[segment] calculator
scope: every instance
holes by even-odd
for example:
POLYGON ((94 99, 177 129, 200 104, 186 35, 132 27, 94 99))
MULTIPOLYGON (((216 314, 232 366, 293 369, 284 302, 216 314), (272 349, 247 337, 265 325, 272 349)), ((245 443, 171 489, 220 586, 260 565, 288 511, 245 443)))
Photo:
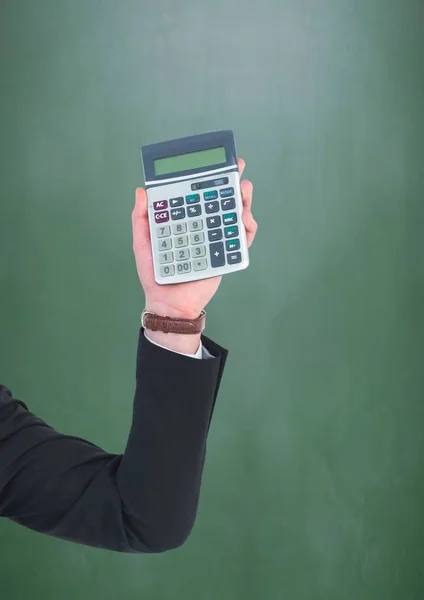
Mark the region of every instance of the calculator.
POLYGON ((223 130, 142 146, 141 152, 148 203, 148 212, 155 278, 156 282, 163 285, 188 282, 227 274, 244 269, 249 265, 249 260, 245 228, 242 222, 243 209, 234 137, 232 130, 223 130))

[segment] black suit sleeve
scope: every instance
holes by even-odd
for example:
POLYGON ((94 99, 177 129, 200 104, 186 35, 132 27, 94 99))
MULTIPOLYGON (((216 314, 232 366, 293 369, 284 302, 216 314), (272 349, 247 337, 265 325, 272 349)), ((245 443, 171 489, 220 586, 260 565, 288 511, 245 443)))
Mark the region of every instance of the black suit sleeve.
POLYGON ((137 356, 136 387, 131 430, 124 455, 110 454, 84 440, 59 433, 29 412, 23 403, 14 399, 8 389, 0 386, 0 515, 29 528, 52 536, 87 545, 123 552, 161 552, 178 547, 186 540, 193 526, 197 510, 208 431, 226 359, 226 351, 204 337, 203 344, 213 356, 209 359, 199 360, 179 355, 151 344, 141 330, 137 356))

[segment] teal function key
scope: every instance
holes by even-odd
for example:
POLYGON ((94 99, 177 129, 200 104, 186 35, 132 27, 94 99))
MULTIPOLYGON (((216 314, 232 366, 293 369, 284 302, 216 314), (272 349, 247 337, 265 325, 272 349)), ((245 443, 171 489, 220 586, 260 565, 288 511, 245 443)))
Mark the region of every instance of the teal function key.
POLYGON ((232 226, 224 228, 224 232, 225 238, 233 238, 238 236, 239 235, 239 231, 238 226, 232 226))
POLYGON ((231 240, 226 240, 226 248, 227 252, 239 250, 240 248, 240 240, 238 239, 229 239, 231 240))
POLYGON ((225 213, 227 214, 223 214, 223 219, 224 225, 232 225, 236 223, 237 223, 237 214, 235 213, 225 213))
POLYGON ((215 190, 211 190, 213 191, 208 191, 203 194, 205 201, 212 200, 214 200, 218 198, 218 192, 215 190))
POLYGON ((198 203, 200 200, 200 196, 201 195, 197 194, 186 195, 186 200, 187 204, 191 204, 198 203))

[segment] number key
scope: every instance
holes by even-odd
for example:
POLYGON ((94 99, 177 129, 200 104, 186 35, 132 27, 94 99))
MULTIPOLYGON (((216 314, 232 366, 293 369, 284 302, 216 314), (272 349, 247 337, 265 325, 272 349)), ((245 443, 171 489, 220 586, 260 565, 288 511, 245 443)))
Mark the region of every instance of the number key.
POLYGON ((161 276, 163 277, 167 277, 171 276, 175 274, 175 266, 173 265, 163 265, 165 266, 161 266, 160 271, 161 276))
POLYGON ((181 262, 177 264, 177 272, 180 274, 185 274, 190 272, 191 270, 191 264, 188 262, 181 262))
POLYGON ((161 238, 169 236, 171 232, 170 229, 169 225, 164 225, 166 226, 161 226, 156 229, 158 239, 159 238, 161 238))
POLYGON ((172 230, 174 235, 178 235, 186 233, 187 227, 186 223, 177 223, 172 226, 172 230))
POLYGON ((172 263, 173 261, 173 252, 171 251, 167 252, 164 252, 159 254, 159 262, 162 264, 172 263))
POLYGON ((170 250, 172 247, 172 240, 170 239, 161 239, 158 244, 159 250, 165 251, 166 250, 170 250))
POLYGON ((193 245, 200 244, 204 243, 204 233, 202 232, 197 233, 191 234, 190 239, 190 243, 193 245))
POLYGON ((188 248, 185 249, 177 250, 176 255, 177 256, 176 260, 179 261, 186 260, 190 258, 190 253, 188 248))
POLYGON ((194 220, 189 222, 189 230, 192 232, 201 231, 203 228, 203 222, 200 218, 199 220, 194 220))
POLYGON ((188 237, 187 235, 183 235, 176 238, 175 239, 175 247, 178 248, 188 246, 188 237))
POLYGON ((203 244, 202 246, 197 246, 192 249, 192 254, 193 258, 196 258, 206 256, 206 248, 203 244))

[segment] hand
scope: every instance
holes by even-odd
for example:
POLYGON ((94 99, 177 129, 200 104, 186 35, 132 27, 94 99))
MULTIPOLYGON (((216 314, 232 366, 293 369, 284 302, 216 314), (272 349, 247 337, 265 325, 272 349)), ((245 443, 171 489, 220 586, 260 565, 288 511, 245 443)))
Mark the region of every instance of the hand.
MULTIPOLYGON (((148 219, 147 196, 144 189, 138 188, 136 192, 136 203, 132 214, 133 236, 133 246, 138 274, 145 294, 147 310, 163 316, 187 319, 197 318, 217 291, 222 278, 217 277, 186 283, 170 285, 160 285, 155 282, 148 219)), ((253 187, 250 181, 246 180, 241 182, 243 205, 242 219, 246 229, 248 246, 252 245, 257 229, 257 224, 251 213, 253 187)), ((173 334, 161 334, 156 331, 154 337, 150 331, 149 337, 163 344, 165 339, 169 348, 171 339, 175 350, 191 352, 186 348, 198 348, 198 340, 188 340, 196 336, 170 336, 173 334)), ((241 176, 245 167, 245 163, 242 159, 238 159, 239 172, 241 176)))

